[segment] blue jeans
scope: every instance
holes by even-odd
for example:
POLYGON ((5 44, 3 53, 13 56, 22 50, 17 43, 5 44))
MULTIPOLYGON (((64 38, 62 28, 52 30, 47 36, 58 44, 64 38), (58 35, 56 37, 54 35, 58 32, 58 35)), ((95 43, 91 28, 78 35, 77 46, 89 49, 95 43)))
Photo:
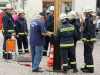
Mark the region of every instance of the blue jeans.
POLYGON ((43 46, 30 46, 31 53, 32 57, 32 70, 38 70, 40 62, 42 58, 43 50, 43 46))

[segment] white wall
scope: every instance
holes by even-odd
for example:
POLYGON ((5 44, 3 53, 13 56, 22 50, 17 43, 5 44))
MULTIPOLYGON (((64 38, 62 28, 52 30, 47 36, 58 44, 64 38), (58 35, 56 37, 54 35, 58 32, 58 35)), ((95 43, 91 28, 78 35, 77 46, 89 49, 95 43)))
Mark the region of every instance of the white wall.
POLYGON ((72 6, 72 10, 74 10, 74 11, 82 13, 82 8, 85 6, 91 6, 94 11, 96 11, 96 0, 73 0, 72 6))
POLYGON ((31 22, 35 17, 36 19, 37 14, 42 11, 42 0, 27 0, 26 5, 25 3, 25 7, 24 10, 25 8, 25 13, 26 15, 25 16, 28 22, 28 28, 31 28, 29 27, 31 22))

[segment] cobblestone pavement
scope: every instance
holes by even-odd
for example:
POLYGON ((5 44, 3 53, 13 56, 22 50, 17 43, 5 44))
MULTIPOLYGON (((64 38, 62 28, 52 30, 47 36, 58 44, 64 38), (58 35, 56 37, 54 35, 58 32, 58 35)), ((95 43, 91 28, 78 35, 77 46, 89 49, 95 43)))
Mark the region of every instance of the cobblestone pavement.
MULTIPOLYGON (((10 62, 6 62, 3 58, 2 60, 2 48, 3 38, 0 38, 0 50, 1 48, 0 53, 0 75, 65 75, 65 74, 61 73, 51 72, 47 72, 46 69, 50 69, 46 66, 46 61, 48 57, 43 57, 41 62, 40 67, 43 67, 41 68, 45 71, 42 73, 35 73, 31 72, 31 67, 27 67, 23 65, 19 65, 16 61, 10 60, 8 61, 10 62)), ((94 53, 93 51, 94 60, 95 66, 94 64, 95 68, 95 73, 91 74, 83 73, 80 71, 80 68, 84 66, 83 55, 83 44, 80 42, 78 42, 77 47, 76 54, 77 52, 77 64, 79 71, 78 73, 72 73, 72 70, 68 71, 68 74, 66 74, 67 75, 100 75, 100 50, 99 52, 100 48, 100 44, 98 43, 95 44, 94 53)))

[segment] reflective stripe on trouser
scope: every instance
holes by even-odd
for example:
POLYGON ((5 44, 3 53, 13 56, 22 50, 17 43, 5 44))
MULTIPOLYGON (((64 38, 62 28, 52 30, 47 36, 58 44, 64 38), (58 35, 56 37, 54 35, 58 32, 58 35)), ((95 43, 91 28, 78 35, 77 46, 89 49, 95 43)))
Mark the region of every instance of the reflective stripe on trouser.
POLYGON ((23 53, 23 50, 22 49, 18 49, 19 54, 20 53, 23 53))
POLYGON ((43 52, 47 52, 47 50, 43 50, 43 52))
POLYGON ((93 42, 88 42, 90 43, 84 43, 84 62, 86 63, 85 67, 91 71, 94 71, 94 66, 92 65, 94 65, 92 53, 93 52, 94 44, 93 42))
POLYGON ((22 43, 24 47, 24 49, 28 49, 28 40, 26 35, 20 35, 18 39, 17 40, 18 49, 22 49, 22 43))
POLYGON ((60 48, 61 60, 62 58, 63 66, 63 71, 67 71, 68 69, 68 48, 60 48))
POLYGON ((70 47, 72 48, 68 48, 68 55, 70 59, 69 62, 69 64, 73 70, 74 69, 77 68, 76 65, 76 52, 75 47, 70 47))
POLYGON ((53 45, 53 36, 52 34, 51 38, 47 36, 45 37, 45 41, 44 50, 46 51, 43 51, 43 55, 47 55, 48 45, 49 47, 49 41, 51 45, 52 43, 53 45))

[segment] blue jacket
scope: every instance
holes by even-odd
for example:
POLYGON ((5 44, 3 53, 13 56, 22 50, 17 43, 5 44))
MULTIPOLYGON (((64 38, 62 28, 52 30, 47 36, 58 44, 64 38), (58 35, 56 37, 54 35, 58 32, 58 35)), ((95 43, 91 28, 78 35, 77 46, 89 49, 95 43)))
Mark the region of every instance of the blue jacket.
POLYGON ((19 18, 15 21, 16 29, 16 34, 19 35, 23 35, 27 33, 28 33, 27 22, 25 18, 19 18))
POLYGON ((6 35, 9 33, 15 32, 14 31, 14 21, 11 14, 5 13, 2 18, 3 24, 3 34, 6 35))
POLYGON ((62 24, 62 25, 58 27, 56 36, 56 40, 60 41, 60 47, 73 47, 74 45, 74 38, 75 40, 78 36, 76 29, 72 24, 66 23, 64 24, 62 24))
POLYGON ((45 27, 47 31, 47 33, 52 34, 53 34, 54 30, 54 16, 50 15, 48 15, 46 20, 45 27))
POLYGON ((88 16, 90 17, 86 18, 84 27, 83 32, 83 38, 82 39, 83 41, 92 42, 96 41, 96 37, 95 33, 96 29, 96 21, 92 16, 88 16))
POLYGON ((80 26, 79 22, 75 19, 71 22, 70 23, 75 26, 76 29, 78 34, 78 38, 74 40, 77 40, 75 41, 79 40, 80 34, 80 26))

